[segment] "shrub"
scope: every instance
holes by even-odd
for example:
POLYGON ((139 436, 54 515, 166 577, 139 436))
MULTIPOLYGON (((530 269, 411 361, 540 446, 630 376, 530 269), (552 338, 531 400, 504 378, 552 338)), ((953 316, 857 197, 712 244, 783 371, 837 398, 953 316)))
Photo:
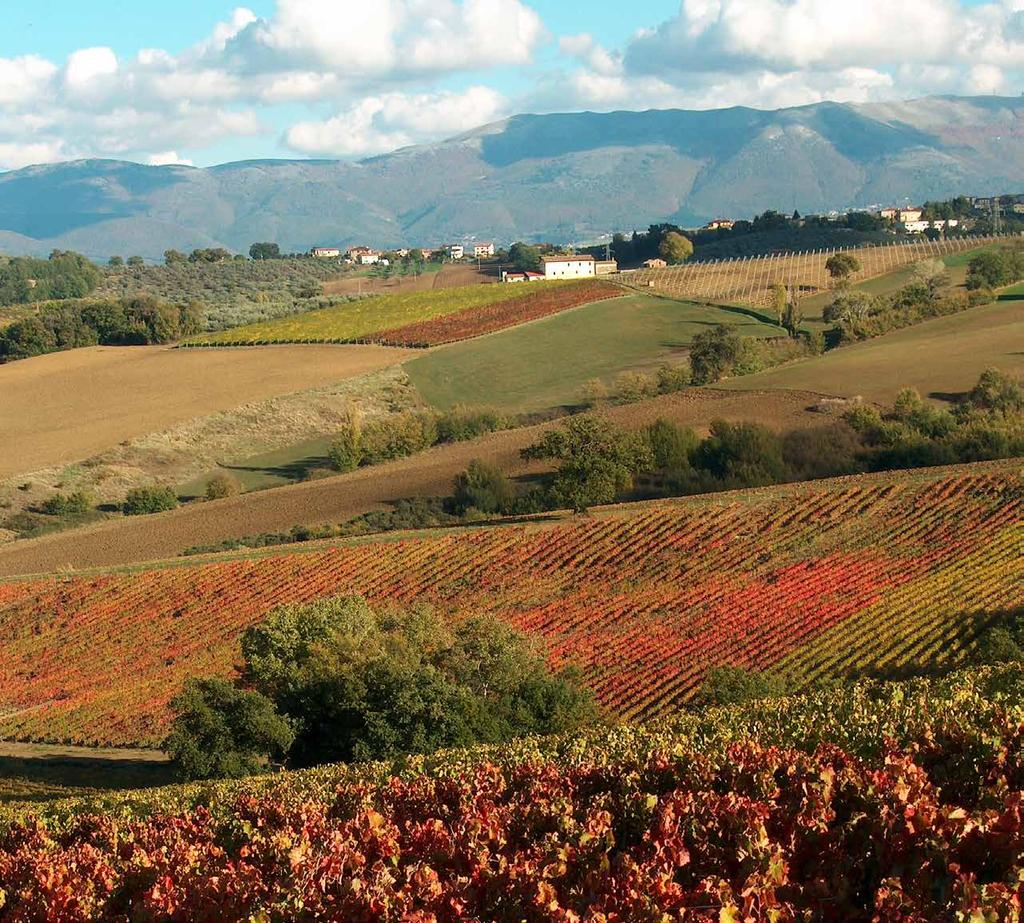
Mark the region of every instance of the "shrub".
POLYGON ((664 394, 679 392, 684 390, 691 384, 691 372, 688 364, 681 364, 673 366, 667 364, 660 366, 656 373, 657 389, 659 393, 664 394))
POLYGON ((406 411, 365 426, 362 434, 361 459, 364 464, 374 464, 411 455, 435 444, 438 438, 438 429, 435 415, 427 411, 406 411))
POLYGON ((649 376, 637 371, 623 371, 616 376, 615 383, 615 392, 617 400, 621 403, 633 403, 652 396, 657 392, 656 382, 649 376))
POLYGON ((183 691, 170 702, 175 715, 164 746, 182 777, 189 780, 240 777, 263 770, 270 758, 283 755, 294 739, 294 732, 289 722, 277 712, 272 702, 260 693, 238 689, 225 679, 188 679, 183 691))
POLYGON ((439 415, 436 422, 438 442, 446 443, 470 440, 507 427, 508 419, 494 408, 475 408, 459 405, 439 415))
POLYGON ((777 698, 787 694, 787 684, 782 678, 763 673, 752 672, 739 667, 722 667, 709 669, 694 701, 705 706, 741 704, 759 699, 777 698))
POLYGON ((135 488, 129 491, 122 506, 122 511, 127 515, 142 515, 160 512, 172 509, 178 506, 178 499, 173 489, 167 486, 150 486, 135 488))
POLYGON ((86 491, 77 491, 67 495, 59 492, 52 495, 40 504, 39 511, 47 515, 58 517, 66 517, 82 515, 90 511, 93 506, 93 499, 86 491))
POLYGON ((221 472, 217 474, 209 480, 206 487, 205 494, 206 499, 210 501, 227 498, 237 495, 240 491, 240 486, 237 480, 229 474, 221 472))
POLYGON ((608 390, 604 383, 598 378, 592 378, 584 383, 582 390, 582 401, 584 406, 592 409, 600 406, 608 400, 609 396, 608 390))
POLYGON ((686 471, 691 467, 690 459, 699 442, 697 435, 691 428, 678 426, 667 420, 659 419, 644 431, 644 436, 650 448, 653 470, 675 473, 686 471))
POLYGON ((508 478, 496 468, 478 459, 473 459, 467 469, 455 478, 453 494, 451 504, 454 513, 464 515, 472 509, 485 514, 496 514, 509 512, 514 502, 514 489, 508 478))

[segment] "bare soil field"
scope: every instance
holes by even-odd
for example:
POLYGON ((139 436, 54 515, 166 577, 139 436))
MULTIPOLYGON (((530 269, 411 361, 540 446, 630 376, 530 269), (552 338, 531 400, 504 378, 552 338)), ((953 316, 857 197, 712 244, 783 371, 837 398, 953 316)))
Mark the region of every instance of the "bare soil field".
POLYGON ((0 478, 83 459, 136 437, 163 430, 188 420, 250 403, 357 376, 403 362, 413 351, 372 346, 272 347, 268 348, 190 351, 164 347, 98 347, 61 352, 0 366, 0 478))
MULTIPOLYGON (((545 465, 521 461, 520 450, 535 441, 544 430, 557 424, 549 423, 491 434, 473 442, 436 447, 418 455, 331 478, 186 507, 153 516, 121 519, 0 547, 0 576, 51 572, 63 569, 113 566, 174 557, 187 547, 268 532, 289 530, 292 526, 342 522, 405 497, 446 495, 453 479, 474 458, 483 459, 516 477, 542 472, 545 465)), ((778 430, 822 425, 827 418, 809 409, 821 395, 794 391, 733 393, 712 389, 687 391, 607 410, 608 417, 635 429, 663 417, 704 431, 713 419, 761 422, 778 430)))
POLYGON ((346 277, 325 282, 323 288, 324 295, 387 294, 459 287, 472 285, 498 282, 496 267, 485 265, 478 270, 475 262, 445 264, 438 272, 428 272, 418 276, 405 276, 386 279, 377 279, 365 276, 346 277))

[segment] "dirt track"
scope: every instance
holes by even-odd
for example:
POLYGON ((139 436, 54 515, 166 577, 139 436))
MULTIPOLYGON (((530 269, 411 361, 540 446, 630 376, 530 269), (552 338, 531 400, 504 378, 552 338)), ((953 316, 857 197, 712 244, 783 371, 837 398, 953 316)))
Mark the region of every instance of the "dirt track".
MULTIPOLYGON (((518 456, 521 450, 553 423, 538 426, 492 434, 474 442, 437 447, 419 455, 332 478, 190 506, 159 515, 115 520, 94 526, 0 547, 0 576, 49 572, 66 567, 83 568, 113 566, 174 557, 187 547, 266 532, 285 531, 298 524, 338 523, 406 496, 441 496, 449 491, 452 479, 474 458, 485 459, 510 474, 520 475, 543 468, 526 466, 518 456)), ((759 421, 780 430, 824 424, 825 418, 807 409, 818 397, 807 392, 734 392, 694 390, 611 409, 608 416, 634 429, 663 417, 700 429, 717 417, 735 421, 759 421)))
POLYGON ((412 355, 412 351, 371 346, 296 346, 252 349, 179 350, 168 347, 94 347, 51 354, 0 366, 0 478, 84 459, 134 437, 157 432, 193 418, 341 380, 400 363, 412 355))

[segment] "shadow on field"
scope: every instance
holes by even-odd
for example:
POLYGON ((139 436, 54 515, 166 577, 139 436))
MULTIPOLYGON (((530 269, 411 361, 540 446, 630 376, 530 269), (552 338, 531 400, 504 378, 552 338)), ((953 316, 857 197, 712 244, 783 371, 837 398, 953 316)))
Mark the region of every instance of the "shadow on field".
POLYGON ((42 801, 61 796, 60 789, 136 789, 166 785, 178 781, 172 765, 165 760, 79 757, 41 754, 32 756, 0 756, 0 801, 42 801))

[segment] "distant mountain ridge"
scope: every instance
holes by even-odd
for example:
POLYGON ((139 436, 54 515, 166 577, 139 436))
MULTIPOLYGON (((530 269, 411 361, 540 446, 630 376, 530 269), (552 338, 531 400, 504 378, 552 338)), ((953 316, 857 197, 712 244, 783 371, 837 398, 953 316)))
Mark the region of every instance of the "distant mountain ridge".
POLYGON ((0 252, 44 254, 54 247, 78 250, 100 260, 114 254, 160 259, 165 249, 222 246, 244 252, 253 241, 270 240, 293 252, 319 244, 430 245, 467 238, 575 241, 667 220, 691 226, 719 216, 743 217, 771 208, 809 212, 966 194, 983 195, 1024 189, 1024 97, 930 97, 903 102, 854 105, 829 102, 769 112, 741 107, 706 111, 662 110, 516 116, 437 144, 413 147, 356 162, 320 160, 253 160, 200 169, 180 166, 154 167, 112 160, 92 160, 37 166, 0 174, 0 252))

